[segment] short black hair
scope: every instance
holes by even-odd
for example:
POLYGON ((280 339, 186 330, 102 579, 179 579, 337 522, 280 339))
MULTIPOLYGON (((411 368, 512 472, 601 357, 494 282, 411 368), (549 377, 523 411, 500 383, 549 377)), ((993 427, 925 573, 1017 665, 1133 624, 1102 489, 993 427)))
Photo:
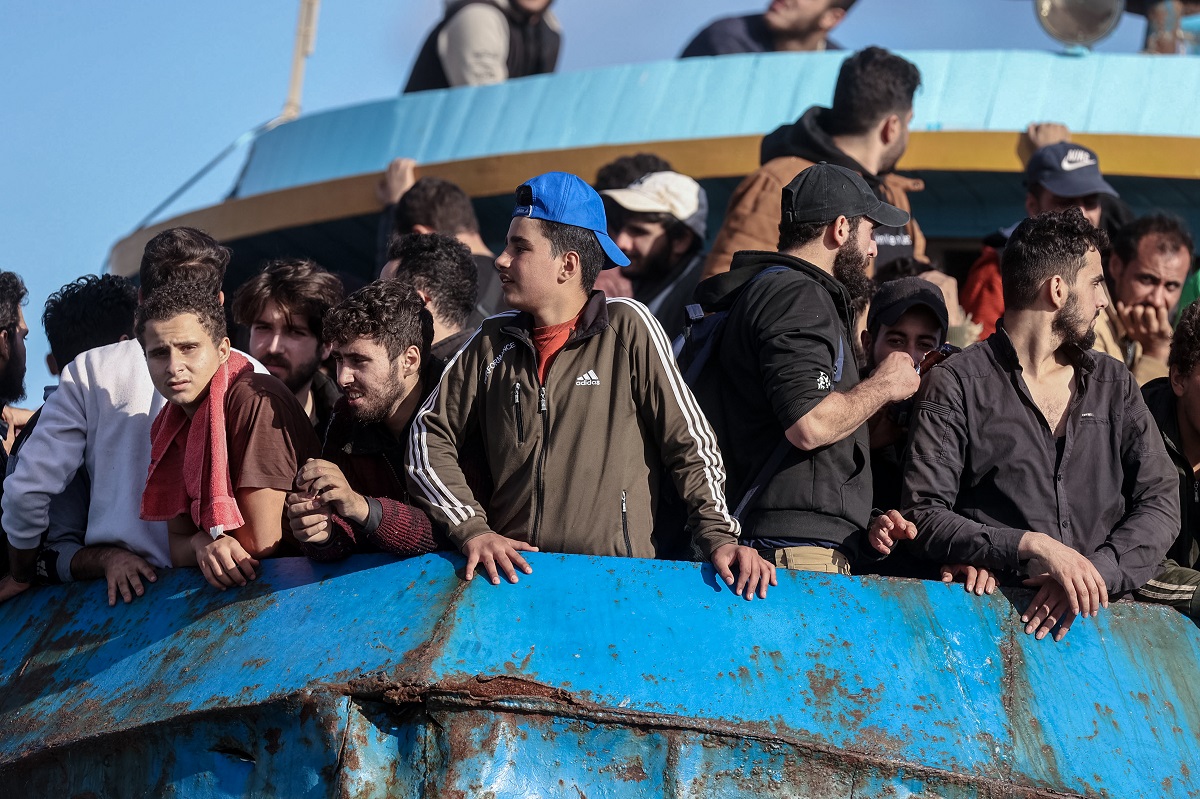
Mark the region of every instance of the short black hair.
MULTIPOLYGON (((825 230, 835 221, 814 223, 789 221, 784 218, 779 224, 780 236, 778 246, 778 252, 787 252, 808 244, 823 235, 825 230)), ((855 236, 863 216, 856 216, 848 218, 851 234, 855 236)))
POLYGON ((20 276, 14 272, 0 271, 0 330, 14 331, 20 320, 19 308, 26 303, 28 294, 25 286, 20 276))
POLYGON ((402 236, 395 236, 389 241, 388 260, 397 260, 399 264, 394 278, 429 296, 436 307, 438 315, 449 324, 459 328, 464 328, 475 306, 478 293, 478 279, 476 266, 468 247, 453 237, 437 234, 410 234, 402 236))
POLYGON ((913 106, 913 97, 922 80, 917 67, 905 59, 879 47, 868 47, 851 55, 842 64, 834 91, 832 107, 824 117, 824 127, 827 134, 852 136, 865 134, 888 114, 906 114, 913 106))
POLYGON ((63 368, 84 351, 118 342, 123 336, 133 338, 137 303, 137 291, 131 280, 120 276, 106 274, 83 276, 63 286, 47 299, 41 319, 52 354, 59 368, 63 368))
POLYGON ((403 234, 414 232, 414 227, 419 224, 430 228, 437 232, 451 236, 463 233, 479 233, 479 225, 470 198, 464 190, 450 181, 434 177, 422 177, 399 200, 394 208, 393 229, 396 233, 403 234))
POLYGON ((285 315, 303 317, 316 338, 321 341, 323 334, 323 321, 326 311, 340 302, 344 296, 342 280, 309 259, 285 259, 270 262, 238 289, 232 301, 233 320, 240 325, 249 326, 254 323, 268 301, 274 302, 285 315))
POLYGON ((230 250, 202 231, 189 227, 176 227, 165 230, 153 237, 146 245, 139 270, 139 284, 143 299, 147 298, 165 284, 177 281, 196 283, 215 296, 220 292, 231 254, 230 250))
POLYGON ((1152 213, 1138 218, 1121 228, 1112 241, 1113 251, 1123 263, 1130 263, 1136 260, 1138 248, 1142 239, 1150 235, 1158 235, 1160 239, 1157 249, 1162 253, 1173 253, 1182 248, 1186 250, 1190 259, 1193 255, 1195 247, 1193 237, 1182 220, 1175 216, 1164 213, 1152 213))
POLYGON ((397 358, 410 346, 417 346, 425 364, 432 343, 433 329, 433 318, 418 294, 409 286, 395 280, 377 280, 358 290, 327 312, 324 323, 326 341, 336 346, 361 338, 368 338, 384 346, 391 360, 397 358))
POLYGON ((1093 226, 1077 207, 1061 211, 1045 213, 1023 220, 1010 237, 1001 255, 1001 272, 1005 307, 1018 310, 1031 308, 1036 302, 1043 284, 1053 276, 1060 275, 1071 285, 1075 283, 1079 270, 1085 265, 1087 252, 1094 249, 1103 252, 1108 246, 1108 238, 1104 231, 1093 226))
POLYGON ((608 257, 598 241, 594 232, 588 229, 572 225, 545 220, 535 220, 540 224, 543 234, 549 240, 552 257, 558 257, 569 251, 574 251, 579 255, 581 264, 581 284, 584 292, 591 292, 599 273, 608 264, 608 257))
POLYGON ((227 334, 225 313, 215 294, 202 284, 184 281, 177 281, 160 286, 149 298, 144 298, 137 310, 136 321, 136 333, 138 341, 145 346, 144 335, 147 324, 152 321, 166 321, 188 313, 195 315, 214 344, 218 344, 227 334))
POLYGON ((598 192, 615 189, 624 189, 646 175, 657 172, 674 171, 670 163, 656 154, 648 153, 639 153, 619 157, 601 167, 597 172, 593 187, 598 192))

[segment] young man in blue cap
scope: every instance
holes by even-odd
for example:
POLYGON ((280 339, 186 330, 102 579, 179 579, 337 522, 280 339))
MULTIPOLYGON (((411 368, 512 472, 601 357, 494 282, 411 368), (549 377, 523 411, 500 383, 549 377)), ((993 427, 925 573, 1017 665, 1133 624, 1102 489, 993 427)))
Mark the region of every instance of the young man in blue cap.
POLYGON ((687 507, 694 542, 730 586, 746 597, 765 597, 775 569, 754 550, 738 545, 739 525, 730 515, 724 497, 724 465, 712 431, 675 366, 670 344, 660 326, 643 304, 591 290, 601 269, 630 263, 609 237, 600 195, 578 177, 563 173, 546 173, 520 186, 504 252, 495 260, 506 300, 515 310, 489 318, 447 366, 439 384, 416 416, 409 439, 408 472, 412 497, 467 557, 466 578, 471 579, 477 566, 497 585, 502 572, 512 583, 531 570, 520 552, 539 551, 653 558, 664 544, 652 536, 661 474, 668 473, 687 507), (474 497, 458 463, 459 448, 477 434, 481 439, 494 485, 491 497, 474 497))

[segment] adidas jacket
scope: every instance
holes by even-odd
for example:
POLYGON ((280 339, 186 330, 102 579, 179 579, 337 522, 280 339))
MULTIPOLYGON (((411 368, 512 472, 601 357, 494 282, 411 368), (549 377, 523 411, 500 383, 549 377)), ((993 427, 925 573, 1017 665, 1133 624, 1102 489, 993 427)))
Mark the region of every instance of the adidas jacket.
POLYGON ((575 331, 550 366, 546 386, 539 385, 531 316, 513 311, 487 319, 468 344, 449 362, 440 382, 414 419, 406 458, 411 497, 458 546, 490 530, 553 552, 651 558, 657 553, 652 534, 660 474, 670 474, 686 504, 695 541, 706 558, 720 545, 737 542, 740 528, 727 509, 723 491, 726 474, 714 434, 676 368, 668 339, 646 306, 629 299, 606 299, 602 292, 593 291, 575 331), (469 490, 456 457, 461 443, 477 434, 481 437, 494 485, 487 512, 469 490))

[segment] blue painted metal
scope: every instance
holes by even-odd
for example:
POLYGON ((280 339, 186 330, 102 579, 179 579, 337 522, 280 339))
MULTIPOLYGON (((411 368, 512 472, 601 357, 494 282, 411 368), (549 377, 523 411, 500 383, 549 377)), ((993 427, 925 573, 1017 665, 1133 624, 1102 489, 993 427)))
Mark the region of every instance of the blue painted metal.
MULTIPOLYGON (((416 94, 308 115, 258 137, 234 196, 246 196, 380 170, 396 155, 407 155, 424 164, 504 154, 602 145, 763 134, 795 118, 811 104, 828 104, 844 52, 756 54, 659 62, 526 78, 495 86, 469 87, 416 94)), ((1200 95, 1200 60, 1096 53, 1083 57, 1025 51, 924 51, 903 54, 919 65, 924 83, 915 100, 914 130, 1019 131, 1032 120, 1060 120, 1076 132, 1193 136, 1200 130, 1200 104, 1179 101, 1200 95)))
POLYGON ((715 580, 710 567, 693 564, 537 554, 519 585, 465 584, 454 573, 462 559, 437 554, 401 562, 365 556, 333 566, 292 559, 267 562, 261 579, 243 591, 214 592, 192 571, 170 571, 137 603, 108 608, 99 583, 40 589, 0 606, 0 716, 0 782, 11 795, 370 796, 720 797, 1027 796, 1182 797, 1200 795, 1200 630, 1167 608, 1118 603, 1094 621, 1079 622, 1063 642, 1036 641, 1019 631, 1019 595, 977 598, 942 583, 785 573, 767 601, 744 602, 715 580))

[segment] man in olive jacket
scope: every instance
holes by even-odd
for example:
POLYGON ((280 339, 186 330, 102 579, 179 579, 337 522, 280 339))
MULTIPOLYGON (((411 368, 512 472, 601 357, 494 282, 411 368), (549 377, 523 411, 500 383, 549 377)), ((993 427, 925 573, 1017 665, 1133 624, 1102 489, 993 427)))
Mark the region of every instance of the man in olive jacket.
POLYGON ((660 470, 670 475, 688 510, 693 541, 726 582, 746 597, 765 597, 775 569, 753 549, 738 545, 740 529, 724 498, 725 471, 714 433, 674 364, 670 343, 650 311, 636 300, 607 298, 591 288, 601 268, 630 263, 609 237, 601 197, 578 176, 548 172, 519 187, 505 250, 496 261, 507 303, 516 310, 490 318, 447 366, 440 382, 418 414, 409 439, 408 472, 412 497, 467 555, 467 580, 479 565, 496 584, 501 571, 514 583, 517 569, 531 571, 519 552, 539 550, 608 556, 655 557, 659 543, 652 539, 660 470), (476 433, 481 437, 494 485, 487 508, 472 494, 458 465, 458 448, 476 433))

